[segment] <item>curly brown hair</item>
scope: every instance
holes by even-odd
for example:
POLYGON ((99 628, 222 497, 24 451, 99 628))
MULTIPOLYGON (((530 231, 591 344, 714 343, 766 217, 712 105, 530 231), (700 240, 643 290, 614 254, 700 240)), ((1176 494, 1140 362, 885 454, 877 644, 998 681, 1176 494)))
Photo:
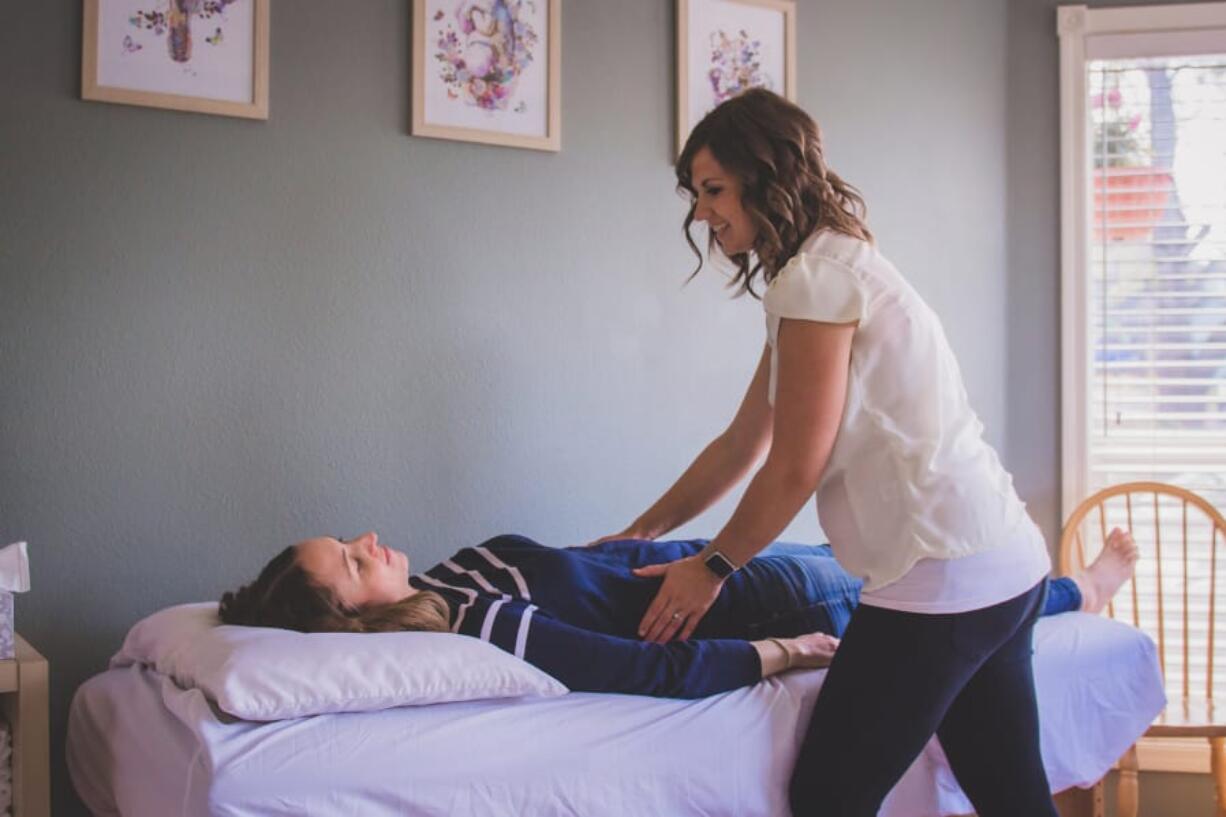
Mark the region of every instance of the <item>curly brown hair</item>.
POLYGON ((331 590, 316 583, 298 562, 296 545, 281 551, 267 563, 254 581, 222 596, 218 614, 224 624, 280 628, 308 632, 347 632, 448 631, 450 614, 447 604, 438 593, 422 590, 398 602, 355 609, 342 604, 331 590))
MULTIPOLYGON (((759 273, 768 285, 811 234, 824 227, 870 242, 874 239, 865 222, 867 208, 861 194, 826 166, 819 125, 802 108, 765 89, 751 89, 719 105, 702 119, 691 132, 676 164, 677 189, 696 199, 691 168, 695 155, 706 146, 719 164, 742 182, 742 205, 758 232, 752 251, 730 256, 738 270, 729 285, 759 298, 753 286, 759 273)), ((702 269, 703 257, 690 232, 697 202, 693 203, 682 226, 687 242, 698 257, 698 266, 691 278, 702 269)))

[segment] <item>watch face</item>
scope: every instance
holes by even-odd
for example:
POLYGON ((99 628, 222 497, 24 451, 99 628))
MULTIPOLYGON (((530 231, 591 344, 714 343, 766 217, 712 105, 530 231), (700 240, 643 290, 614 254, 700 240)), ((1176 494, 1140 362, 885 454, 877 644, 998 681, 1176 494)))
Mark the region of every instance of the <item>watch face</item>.
POLYGON ((720 552, 715 552, 706 558, 704 562, 707 567, 716 575, 720 578, 725 578, 732 574, 735 570, 735 566, 724 556, 720 552))

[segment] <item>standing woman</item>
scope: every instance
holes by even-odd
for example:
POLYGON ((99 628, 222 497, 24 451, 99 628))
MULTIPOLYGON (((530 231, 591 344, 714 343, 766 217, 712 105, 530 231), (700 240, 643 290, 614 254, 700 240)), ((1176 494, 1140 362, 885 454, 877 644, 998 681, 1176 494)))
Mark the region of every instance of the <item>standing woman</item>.
POLYGON ((936 315, 876 247, 865 223, 863 198, 826 166, 818 126, 803 110, 768 91, 753 90, 722 104, 696 125, 677 163, 678 184, 694 202, 685 222, 687 240, 703 262, 688 229, 694 221, 706 222, 713 244, 738 267, 732 283, 756 296, 755 284, 762 283, 768 342, 735 418, 658 501, 615 538, 655 538, 693 518, 720 498, 765 457, 731 518, 708 547, 697 555, 638 571, 666 577, 640 624, 640 637, 657 642, 690 637, 729 576, 777 536, 816 492, 819 519, 841 565, 864 580, 862 597, 831 666, 792 774, 791 799, 795 817, 871 815, 935 732, 956 775, 980 816, 1056 817, 1040 753, 1031 659, 1032 628, 1042 606, 1050 564, 1048 551, 970 407, 955 359, 936 315))

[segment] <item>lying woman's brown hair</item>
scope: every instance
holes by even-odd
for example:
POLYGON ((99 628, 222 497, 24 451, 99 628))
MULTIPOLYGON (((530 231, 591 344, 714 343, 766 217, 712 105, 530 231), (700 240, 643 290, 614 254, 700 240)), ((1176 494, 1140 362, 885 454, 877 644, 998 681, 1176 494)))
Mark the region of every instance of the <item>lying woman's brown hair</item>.
MULTIPOLYGON (((752 266, 749 252, 730 257, 739 269, 730 284, 758 298, 752 284, 760 273, 767 286, 812 233, 824 227, 870 242, 873 237, 865 222, 866 206, 861 194, 826 166, 818 124, 798 106, 769 91, 754 88, 719 105, 705 116, 691 132, 675 166, 679 190, 696 197, 690 169, 695 155, 706 146, 719 164, 742 182, 742 204, 759 233, 753 249, 757 261, 752 266)), ((689 231, 696 210, 693 204, 682 225, 687 241, 698 257, 701 271, 702 256, 689 231)))
POLYGON ((354 609, 341 604, 331 591, 314 583, 298 562, 296 547, 290 546, 279 553, 262 569, 256 580, 222 596, 218 613, 224 624, 283 628, 305 632, 346 632, 449 631, 449 610, 443 598, 436 593, 422 590, 399 602, 354 609))

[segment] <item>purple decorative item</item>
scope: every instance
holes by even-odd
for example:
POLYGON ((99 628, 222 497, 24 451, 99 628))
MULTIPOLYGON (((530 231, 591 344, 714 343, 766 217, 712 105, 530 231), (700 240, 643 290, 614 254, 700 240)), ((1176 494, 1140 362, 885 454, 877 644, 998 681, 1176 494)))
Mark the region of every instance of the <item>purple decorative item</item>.
POLYGON ((762 42, 751 38, 744 29, 731 36, 721 29, 710 34, 711 48, 711 67, 708 74, 716 104, 733 97, 750 88, 759 87, 776 90, 771 76, 763 71, 761 61, 762 42))
POLYGON ((489 110, 506 110, 523 71, 533 63, 538 37, 534 28, 526 19, 530 11, 536 11, 532 0, 494 0, 490 3, 461 0, 454 10, 454 22, 441 29, 437 37, 435 59, 440 63, 439 79, 447 85, 449 98, 462 100, 466 104, 489 110))
POLYGON ((14 609, 13 592, 26 592, 29 588, 28 560, 25 542, 19 542, 0 549, 0 659, 11 659, 15 657, 14 609))
POLYGON ((271 0, 83 0, 82 75, 82 99, 259 119, 268 118, 268 37, 271 0))
POLYGON ((679 153, 693 126, 715 107, 751 88, 766 88, 792 101, 796 100, 796 3, 792 0, 675 0, 677 4, 677 148, 679 153))
POLYGON ((413 104, 412 135, 552 151, 560 150, 560 98, 561 0, 414 0, 413 46, 412 51, 413 104))

